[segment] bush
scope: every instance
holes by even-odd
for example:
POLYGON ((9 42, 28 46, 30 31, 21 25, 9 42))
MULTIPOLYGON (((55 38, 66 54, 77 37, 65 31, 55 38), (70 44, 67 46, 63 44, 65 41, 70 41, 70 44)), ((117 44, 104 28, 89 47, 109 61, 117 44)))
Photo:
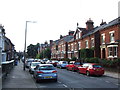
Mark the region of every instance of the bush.
POLYGON ((83 58, 90 58, 94 57, 94 50, 92 49, 81 49, 80 52, 80 57, 83 58))
POLYGON ((76 57, 71 57, 73 58, 70 60, 74 61, 78 59, 76 57))
POLYGON ((95 57, 93 58, 86 58, 85 57, 84 62, 89 63, 99 63, 99 58, 95 57))
POLYGON ((108 67, 115 67, 120 66, 120 59, 111 60, 102 59, 102 61, 101 59, 99 63, 103 66, 108 67))

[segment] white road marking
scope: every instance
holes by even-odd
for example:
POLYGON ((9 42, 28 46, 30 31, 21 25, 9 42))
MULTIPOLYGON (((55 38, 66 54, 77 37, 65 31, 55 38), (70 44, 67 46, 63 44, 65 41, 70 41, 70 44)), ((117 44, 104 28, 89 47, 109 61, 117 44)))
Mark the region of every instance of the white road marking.
POLYGON ((59 80, 58 83, 61 83, 59 80))
POLYGON ((63 84, 64 87, 67 87, 67 85, 63 84))
POLYGON ((110 83, 109 81, 105 81, 105 82, 110 83))
POLYGON ((118 86, 120 84, 114 84, 118 86))

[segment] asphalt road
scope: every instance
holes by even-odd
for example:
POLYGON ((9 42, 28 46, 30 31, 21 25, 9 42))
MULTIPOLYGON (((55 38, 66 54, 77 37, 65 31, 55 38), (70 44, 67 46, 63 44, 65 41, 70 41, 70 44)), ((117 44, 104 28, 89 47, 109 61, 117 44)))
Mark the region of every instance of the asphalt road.
MULTIPOLYGON (((36 83, 34 79, 33 79, 37 88, 118 88, 118 79, 112 78, 113 77, 104 76, 104 75, 100 77, 94 76, 88 76, 81 74, 76 73, 78 72, 67 71, 66 69, 62 69, 56 68, 58 72, 58 81, 56 82, 50 81, 46 81, 38 83, 36 83)), ((31 74, 31 78, 33 78, 32 76, 31 74)))

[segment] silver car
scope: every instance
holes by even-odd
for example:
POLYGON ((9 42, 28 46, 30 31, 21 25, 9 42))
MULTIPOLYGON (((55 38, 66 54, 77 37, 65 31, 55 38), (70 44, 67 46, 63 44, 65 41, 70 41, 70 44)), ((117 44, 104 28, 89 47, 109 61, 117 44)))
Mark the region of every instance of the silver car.
POLYGON ((60 61, 57 63, 57 67, 60 68, 66 68, 66 65, 68 65, 68 62, 66 61, 60 61))
POLYGON ((53 81, 57 82, 57 72, 55 68, 52 64, 40 64, 36 66, 33 76, 35 78, 36 82, 38 82, 42 80, 55 80, 53 81))
POLYGON ((34 73, 34 69, 38 64, 42 64, 39 62, 31 62, 30 66, 29 67, 29 71, 32 75, 34 73))

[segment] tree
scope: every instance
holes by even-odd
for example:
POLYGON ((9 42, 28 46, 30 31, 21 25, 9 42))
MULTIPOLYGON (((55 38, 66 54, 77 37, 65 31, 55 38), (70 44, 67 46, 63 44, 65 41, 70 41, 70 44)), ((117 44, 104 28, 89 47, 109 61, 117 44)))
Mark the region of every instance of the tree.
POLYGON ((36 58, 36 56, 38 52, 39 43, 38 43, 35 45, 31 44, 27 47, 27 51, 28 57, 35 58, 36 58))

